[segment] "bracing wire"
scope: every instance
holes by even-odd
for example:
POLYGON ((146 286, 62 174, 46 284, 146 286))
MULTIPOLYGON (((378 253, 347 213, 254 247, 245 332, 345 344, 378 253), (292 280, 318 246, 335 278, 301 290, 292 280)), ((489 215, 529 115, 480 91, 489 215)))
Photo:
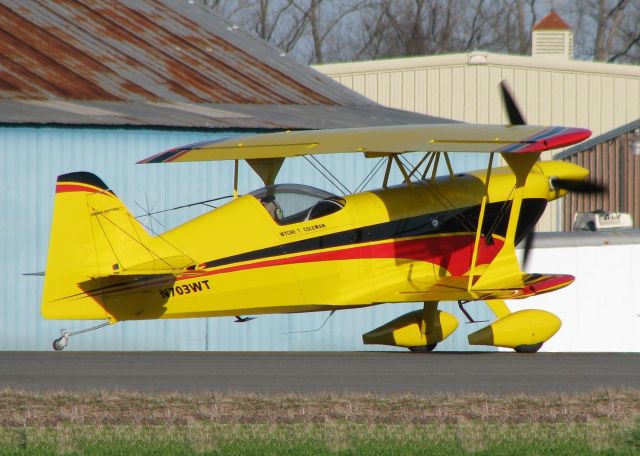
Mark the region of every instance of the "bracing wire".
POLYGON ((145 214, 138 217, 147 217, 147 224, 148 222, 153 231, 153 221, 159 224, 162 229, 166 229, 165 225, 159 219, 153 215, 153 207, 151 207, 146 192, 145 194, 146 208, 144 207, 136 201, 135 203, 141 210, 145 211, 145 214))
POLYGON ((507 212, 508 205, 514 200, 512 198, 516 188, 515 183, 508 196, 505 200, 501 206, 499 211, 491 226, 485 235, 489 238, 492 235, 504 218, 507 212))
POLYGON ((303 155, 302 157, 317 171, 319 172, 321 176, 325 178, 330 183, 337 188, 339 192, 344 193, 350 193, 346 187, 339 185, 343 185, 337 179, 334 181, 326 174, 307 156, 303 155))
MULTIPOLYGON (((473 227, 466 218, 459 215, 456 210, 457 208, 442 193, 437 190, 437 187, 431 185, 428 180, 419 179, 417 182, 421 184, 424 188, 431 192, 434 197, 438 200, 445 210, 451 210, 453 213, 453 217, 457 219, 460 223, 470 231, 474 231, 478 227, 473 227)), ((404 161, 406 165, 411 166, 411 163, 403 155, 399 155, 399 158, 404 161)))
MULTIPOLYGON (((220 197, 206 200, 205 200, 184 205, 177 206, 175 207, 153 212, 149 212, 141 215, 135 216, 136 220, 143 217, 147 217, 167 212, 171 211, 190 207, 198 205, 204 205, 212 208, 216 208, 216 206, 207 204, 213 202, 225 199, 232 198, 232 195, 229 195, 220 197)), ((142 210, 143 209, 138 203, 138 205, 142 210)))
MULTIPOLYGON (((99 216, 96 219, 102 230, 105 237, 111 248, 114 255, 118 261, 118 263, 121 263, 115 249, 111 243, 111 241, 107 235, 105 230, 100 220, 100 217, 112 224, 113 226, 142 247, 149 253, 154 256, 159 260, 166 264, 169 268, 173 268, 172 265, 142 242, 123 229, 103 214, 98 213, 99 216)), ((177 251, 193 262, 195 260, 161 236, 157 234, 157 236, 177 251)), ((95 212, 95 208, 91 209, 95 212)), ((150 228, 144 226, 148 229, 150 228)))
POLYGON ((341 181, 327 168, 322 164, 318 158, 312 155, 311 154, 311 159, 315 160, 316 163, 337 182, 342 186, 344 190, 347 194, 351 194, 352 193, 346 185, 341 181))
POLYGON ((369 173, 358 186, 353 193, 357 193, 363 190, 370 182, 380 170, 388 158, 382 156, 379 160, 369 173))

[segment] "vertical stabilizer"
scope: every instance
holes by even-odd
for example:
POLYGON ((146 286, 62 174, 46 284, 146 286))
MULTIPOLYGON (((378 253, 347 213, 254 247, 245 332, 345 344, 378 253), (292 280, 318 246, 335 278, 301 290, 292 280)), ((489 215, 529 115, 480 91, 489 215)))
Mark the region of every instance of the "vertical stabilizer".
POLYGON ((162 261, 165 270, 170 266, 153 251, 154 239, 134 217, 124 205, 99 177, 87 172, 77 172, 59 176, 57 181, 42 303, 42 313, 47 318, 58 318, 65 306, 65 318, 71 317, 68 313, 70 302, 89 297, 91 302, 82 299, 82 304, 74 305, 74 318, 105 318, 100 296, 86 296, 83 284, 97 278, 129 273, 133 270, 144 268, 146 274, 162 261))

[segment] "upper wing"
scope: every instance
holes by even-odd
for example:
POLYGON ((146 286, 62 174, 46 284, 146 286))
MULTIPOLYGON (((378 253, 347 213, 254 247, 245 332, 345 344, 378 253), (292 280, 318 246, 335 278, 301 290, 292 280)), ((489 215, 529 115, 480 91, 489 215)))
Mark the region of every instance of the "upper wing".
POLYGON ((427 124, 343 129, 291 131, 232 138, 209 142, 201 142, 163 152, 145 159, 138 163, 177 162, 291 157, 312 154, 360 152, 371 153, 395 153, 436 151, 441 152, 481 152, 520 153, 535 152, 567 146, 584 140, 592 133, 587 129, 522 125, 514 126, 459 124, 427 124))

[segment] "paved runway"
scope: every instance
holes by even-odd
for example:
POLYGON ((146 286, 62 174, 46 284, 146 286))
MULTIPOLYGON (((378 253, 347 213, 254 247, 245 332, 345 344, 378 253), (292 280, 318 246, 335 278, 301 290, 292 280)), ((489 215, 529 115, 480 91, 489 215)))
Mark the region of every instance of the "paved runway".
POLYGON ((267 393, 314 392, 424 393, 445 392, 532 393, 589 391, 601 388, 640 387, 640 354, 560 354, 540 353, 532 355, 509 353, 443 353, 417 354, 396 352, 298 353, 125 352, 121 353, 77 352, 48 353, 34 352, 0 352, 0 388, 15 387, 30 390, 88 390, 101 389, 149 392, 169 391, 188 392, 206 391, 267 393))

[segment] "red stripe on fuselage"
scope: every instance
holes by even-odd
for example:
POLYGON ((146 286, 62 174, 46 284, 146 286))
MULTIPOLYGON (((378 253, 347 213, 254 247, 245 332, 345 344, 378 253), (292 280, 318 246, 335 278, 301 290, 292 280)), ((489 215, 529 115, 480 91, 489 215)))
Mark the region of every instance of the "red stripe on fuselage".
POLYGON ((89 193, 105 192, 105 191, 96 187, 87 186, 80 184, 69 184, 63 183, 65 184, 56 184, 56 193, 73 192, 91 192, 89 193))
MULTIPOLYGON (((366 259, 381 259, 385 258, 423 261, 435 264, 444 268, 455 277, 469 271, 475 236, 471 235, 454 235, 386 242, 382 244, 364 245, 344 249, 306 254, 285 258, 281 258, 222 268, 217 270, 204 272, 200 275, 179 276, 177 280, 185 280, 207 275, 214 275, 258 268, 284 265, 343 260, 366 259)), ((494 243, 488 246, 482 238, 479 246, 477 264, 486 264, 491 262, 502 247, 503 241, 494 238, 494 243)))
MULTIPOLYGON (((367 259, 392 259, 422 261, 432 263, 445 268, 452 276, 460 276, 469 271, 475 236, 468 234, 442 236, 405 240, 394 240, 380 244, 368 245, 359 245, 344 249, 304 254, 292 257, 258 261, 252 263, 226 267, 211 271, 204 271, 200 274, 190 274, 177 277, 176 281, 195 279, 205 276, 222 274, 267 267, 331 261, 367 259)), ((124 288, 117 288, 106 291, 101 288, 84 292, 85 296, 110 295, 140 289, 153 288, 162 285, 166 285, 169 281, 164 277, 149 282, 122 284, 124 288)), ((480 242, 478 252, 477 265, 487 264, 492 261, 503 246, 503 241, 494 237, 494 243, 488 246, 483 238, 480 242)))

